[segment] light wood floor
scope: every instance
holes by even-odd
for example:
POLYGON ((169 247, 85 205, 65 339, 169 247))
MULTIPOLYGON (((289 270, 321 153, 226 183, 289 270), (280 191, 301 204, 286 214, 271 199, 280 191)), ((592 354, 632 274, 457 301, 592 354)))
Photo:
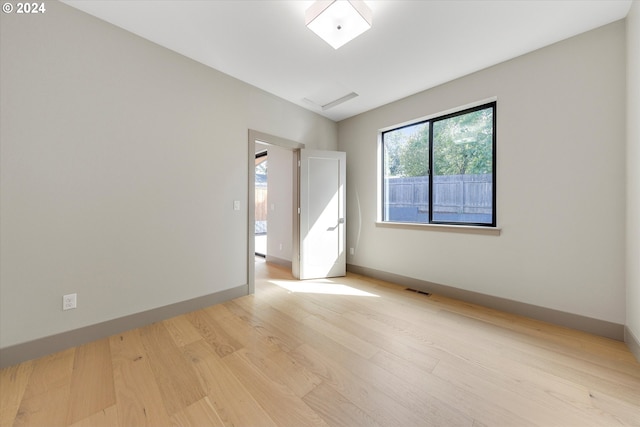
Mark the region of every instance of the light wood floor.
POLYGON ((640 367, 623 343, 538 322, 441 297, 420 295, 396 286, 355 275, 328 281, 295 282, 287 271, 261 262, 256 265, 256 294, 1 370, 0 375, 0 425, 5 426, 308 426, 595 426, 640 425, 640 367))

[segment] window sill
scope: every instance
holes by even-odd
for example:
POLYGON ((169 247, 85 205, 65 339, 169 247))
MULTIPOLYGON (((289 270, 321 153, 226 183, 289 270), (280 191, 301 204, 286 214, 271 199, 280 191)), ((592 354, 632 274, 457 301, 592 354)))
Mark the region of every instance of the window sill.
POLYGON ((449 232, 469 234, 489 235, 498 236, 501 234, 501 229, 494 227, 473 226, 459 225, 435 224, 402 223, 404 222, 386 222, 376 221, 376 227, 391 228, 406 229, 427 230, 443 232, 449 232))

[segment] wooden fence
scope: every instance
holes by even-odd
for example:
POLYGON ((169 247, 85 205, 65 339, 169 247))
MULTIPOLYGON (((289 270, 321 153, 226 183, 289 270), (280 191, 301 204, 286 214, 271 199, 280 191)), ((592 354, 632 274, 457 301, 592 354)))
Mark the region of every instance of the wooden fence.
POLYGON ((268 207, 267 188, 266 183, 256 183, 255 192, 255 234, 262 234, 266 233, 267 229, 267 217, 268 207))
MULTIPOLYGON (((492 214, 492 174, 480 174, 478 175, 461 175, 435 176, 433 184, 434 188, 434 213, 479 214, 492 214)), ((423 214, 428 212, 429 193, 428 177, 395 177, 385 179, 385 205, 387 209, 417 208, 417 214, 423 214)))
POLYGON ((255 187, 255 221, 267 221, 267 187, 255 187))

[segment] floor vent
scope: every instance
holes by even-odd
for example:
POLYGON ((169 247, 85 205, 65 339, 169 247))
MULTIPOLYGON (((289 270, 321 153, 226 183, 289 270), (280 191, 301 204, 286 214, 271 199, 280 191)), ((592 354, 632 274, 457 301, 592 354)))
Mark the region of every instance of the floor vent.
POLYGON ((427 292, 426 292, 410 288, 406 288, 405 290, 416 293, 424 295, 429 296, 432 294, 427 292))

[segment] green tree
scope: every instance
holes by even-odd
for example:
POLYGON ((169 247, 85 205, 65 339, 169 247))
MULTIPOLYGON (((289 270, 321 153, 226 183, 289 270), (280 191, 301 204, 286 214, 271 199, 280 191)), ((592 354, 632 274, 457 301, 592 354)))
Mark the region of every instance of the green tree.
POLYGON ((433 124, 434 138, 434 175, 483 174, 492 173, 492 109, 484 109, 438 121, 433 124))
MULTIPOLYGON (((492 109, 489 108, 440 120, 433 123, 433 151, 434 175, 484 174, 493 172, 492 125, 492 109)), ((429 159, 429 126, 427 122, 416 125, 389 131, 384 134, 384 146, 385 176, 415 177, 428 175, 429 159)))
POLYGON ((384 133, 385 165, 385 172, 386 176, 399 176, 403 177, 422 176, 426 176, 428 172, 428 159, 429 145, 428 134, 428 124, 421 124, 413 126, 399 129, 384 133))
POLYGON ((391 131, 384 134, 384 164, 385 176, 400 176, 400 158, 399 153, 403 142, 401 133, 397 131, 391 131))
POLYGON ((428 176, 429 154, 429 130, 428 125, 423 125, 416 129, 414 133, 410 134, 401 148, 399 153, 400 163, 400 171, 402 176, 411 177, 424 176, 428 176))

